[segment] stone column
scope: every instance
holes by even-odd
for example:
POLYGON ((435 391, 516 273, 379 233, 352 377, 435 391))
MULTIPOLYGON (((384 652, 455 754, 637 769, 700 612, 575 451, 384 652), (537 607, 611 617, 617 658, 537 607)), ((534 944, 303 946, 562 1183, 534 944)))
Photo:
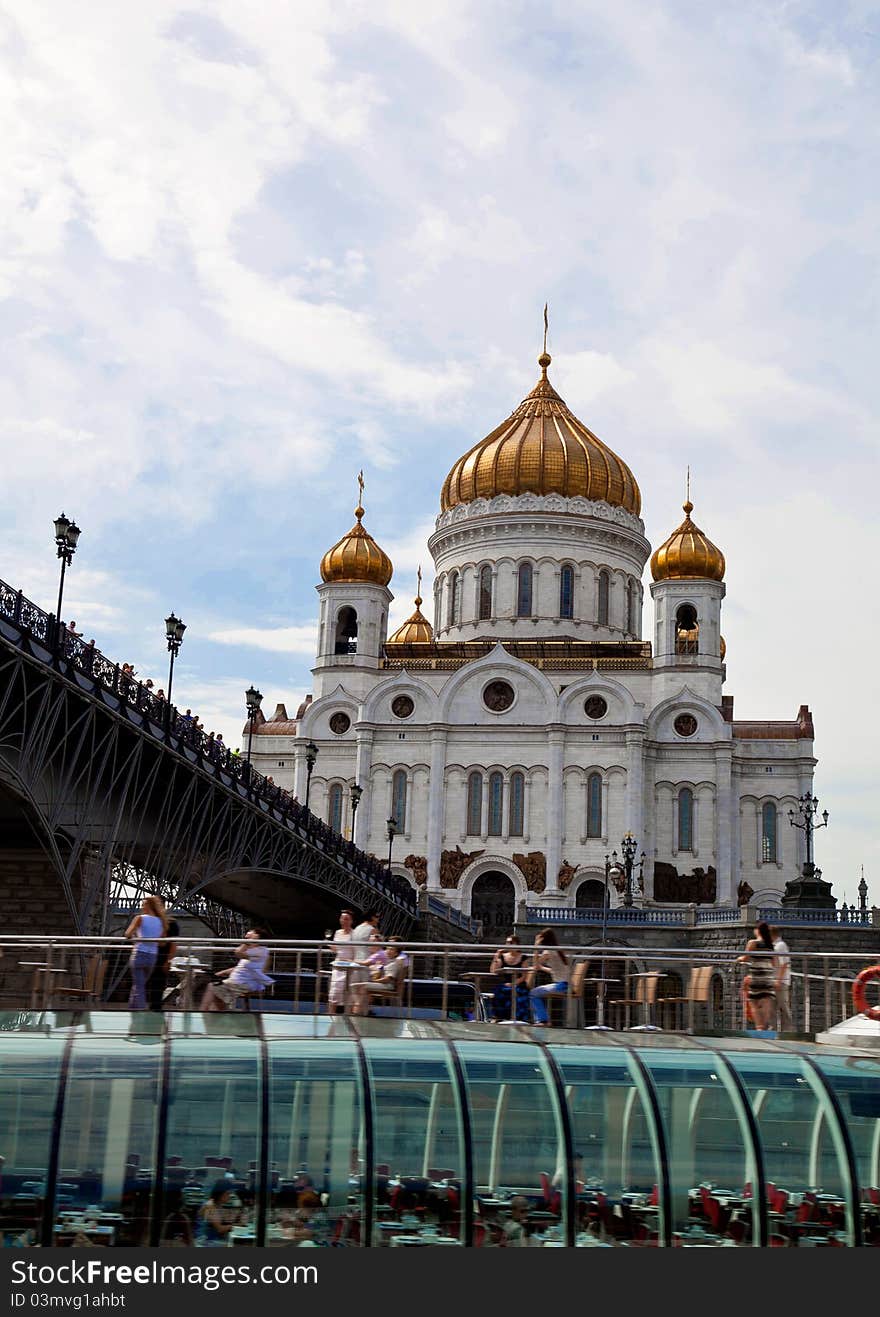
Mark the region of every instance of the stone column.
POLYGON ((716 904, 733 904, 735 890, 733 882, 732 861, 733 800, 732 785, 732 747, 725 746, 716 751, 716 873, 716 904))
MULTIPOLYGON (((652 867, 648 862, 648 848, 644 834, 644 730, 626 732, 627 770, 625 808, 626 830, 630 831, 638 844, 638 854, 644 851, 646 855, 645 868, 652 873, 652 867)), ((647 873, 643 873, 644 893, 646 898, 649 894, 649 888, 652 884, 647 873)))
POLYGON ((562 855, 562 839, 564 815, 564 794, 563 769, 565 738, 564 730, 560 728, 548 730, 548 789, 546 831, 546 881, 545 896, 559 897, 558 876, 562 855))
POLYGON ((373 728, 364 728, 356 731, 356 757, 355 780, 363 792, 356 815, 355 825, 354 842, 362 851, 368 848, 372 805, 372 759, 374 732, 373 728))
POLYGON ((427 886, 433 890, 440 890, 440 859, 442 848, 445 799, 444 785, 447 737, 447 730, 434 728, 431 732, 430 755, 430 770, 427 839, 427 886))

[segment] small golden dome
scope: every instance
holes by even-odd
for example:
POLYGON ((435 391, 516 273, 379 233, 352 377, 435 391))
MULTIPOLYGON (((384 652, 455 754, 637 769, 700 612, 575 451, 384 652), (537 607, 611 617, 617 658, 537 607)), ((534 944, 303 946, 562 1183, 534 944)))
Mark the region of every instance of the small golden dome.
POLYGON ((684 521, 654 553, 651 559, 651 571, 654 580, 689 578, 702 578, 722 581, 725 570, 725 559, 723 554, 692 521, 690 516, 693 506, 689 499, 682 505, 686 515, 684 521))
POLYGON ((431 625, 420 611, 420 606, 423 601, 421 595, 421 570, 419 566, 418 575, 418 589, 414 600, 415 606, 415 611, 388 639, 387 643, 391 645, 400 644, 420 644, 433 643, 433 630, 431 625))
MULTIPOLYGON (((366 582, 387 586, 393 574, 393 563, 362 525, 364 507, 359 503, 355 510, 356 523, 342 539, 324 554, 319 567, 323 582, 366 582)), ((360 476, 361 492, 363 487, 360 476)))
POLYGON ((546 371, 552 359, 545 350, 538 359, 542 374, 538 384, 503 423, 456 462, 443 484, 440 507, 444 511, 456 505, 501 494, 516 495, 532 492, 541 495, 556 493, 566 497, 580 497, 619 506, 638 516, 641 505, 640 490, 629 468, 571 412, 549 381, 546 371))
POLYGON ((724 637, 720 635, 719 639, 720 645, 720 659, 724 662, 726 655, 726 643, 724 637))

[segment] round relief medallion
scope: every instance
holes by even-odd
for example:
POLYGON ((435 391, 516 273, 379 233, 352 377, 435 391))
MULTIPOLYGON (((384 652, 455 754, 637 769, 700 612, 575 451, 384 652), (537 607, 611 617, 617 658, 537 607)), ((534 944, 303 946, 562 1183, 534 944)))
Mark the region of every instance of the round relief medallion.
POLYGON ((690 737, 696 732, 698 725, 697 720, 692 714, 686 713, 682 713, 677 716, 674 721, 674 730, 680 735, 686 737, 690 737))
POLYGON ((497 680, 488 684, 483 693, 483 701, 488 710, 495 712, 504 712, 512 706, 515 696, 513 688, 507 681, 497 680))
POLYGON ((585 700, 584 707, 585 712, 590 719, 598 720, 605 716, 608 707, 606 701, 602 696, 596 695, 591 695, 585 700))
POLYGON ((414 703, 411 697, 404 694, 395 697, 392 702, 391 707, 392 712, 396 717, 401 719, 409 717, 414 712, 414 703))
POLYGON ((351 725, 351 718, 345 713, 340 711, 333 714, 329 720, 329 724, 331 731, 338 735, 342 735, 348 731, 351 725))

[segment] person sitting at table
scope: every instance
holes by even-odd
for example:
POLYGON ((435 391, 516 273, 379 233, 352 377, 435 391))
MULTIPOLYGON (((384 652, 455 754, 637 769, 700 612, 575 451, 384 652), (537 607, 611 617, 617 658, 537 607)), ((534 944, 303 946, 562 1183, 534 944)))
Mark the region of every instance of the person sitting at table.
POLYGON ((516 990, 515 1020, 526 1023, 530 1022, 529 996, 524 963, 525 958, 517 936, 511 935, 506 938, 504 947, 496 950, 490 965, 490 972, 500 975, 492 996, 492 1017, 497 1023, 511 1020, 511 991, 516 990), (519 967, 523 967, 523 974, 512 973, 519 967))
POLYGON ((504 1227, 504 1231, 507 1247, 519 1247, 530 1246, 531 1242, 529 1224, 529 1202, 523 1195, 516 1195, 510 1201, 510 1216, 504 1227))
POLYGON ((536 951, 531 964, 529 978, 532 982, 535 974, 539 969, 550 973, 552 983, 530 988, 530 998, 533 1022, 537 1024, 548 1024, 549 1020, 547 1007, 544 996, 567 992, 571 969, 566 954, 559 949, 554 929, 548 927, 542 930, 536 935, 535 942, 536 951))
POLYGON ((226 1181, 218 1181, 212 1189, 208 1201, 199 1209, 195 1245, 199 1247, 225 1247, 228 1242, 228 1237, 235 1223, 231 1218, 232 1193, 226 1181))
POLYGON ((266 931, 260 927, 248 930, 243 941, 235 950, 237 965, 218 972, 217 978, 225 978, 225 982, 208 983, 200 1006, 203 1011, 222 1011, 233 1005, 239 997, 262 991, 275 981, 264 972, 270 952, 269 948, 259 944, 266 931))
POLYGON ((367 1014, 371 997, 393 996, 398 993, 407 967, 405 959, 400 956, 400 939, 392 937, 388 942, 386 948, 386 963, 380 967, 381 975, 376 981, 355 984, 353 988, 355 1003, 352 1014, 358 1016, 367 1014))
POLYGON ((281 1236, 293 1246, 317 1246, 313 1233, 308 1215, 303 1209, 299 1209, 290 1216, 286 1216, 280 1221, 281 1236))

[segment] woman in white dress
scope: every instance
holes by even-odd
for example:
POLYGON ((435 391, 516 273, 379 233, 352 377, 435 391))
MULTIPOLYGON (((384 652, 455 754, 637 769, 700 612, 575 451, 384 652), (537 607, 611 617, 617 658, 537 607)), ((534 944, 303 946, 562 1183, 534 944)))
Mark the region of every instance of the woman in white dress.
MULTIPOLYGON (((340 915, 340 925, 334 934, 332 940, 335 961, 339 964, 353 962, 355 958, 355 946, 352 941, 353 915, 350 910, 343 910, 340 915)), ((328 998, 330 1013, 343 1013, 347 1000, 348 979, 351 972, 341 968, 332 968, 328 998)))

